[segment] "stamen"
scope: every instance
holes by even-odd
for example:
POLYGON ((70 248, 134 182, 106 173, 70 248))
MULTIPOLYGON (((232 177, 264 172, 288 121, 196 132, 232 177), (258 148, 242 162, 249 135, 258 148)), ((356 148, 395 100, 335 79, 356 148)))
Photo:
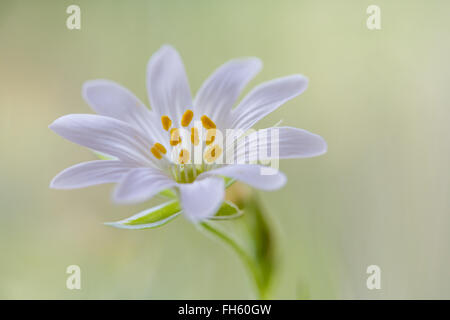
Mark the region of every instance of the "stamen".
POLYGON ((209 145, 213 143, 215 139, 216 133, 216 129, 209 129, 208 131, 207 129, 206 144, 207 145, 209 145))
POLYGON ((204 128, 209 129, 214 129, 216 128, 216 124, 208 117, 205 115, 204 114, 201 118, 202 123, 204 127, 204 128))
POLYGON ((150 150, 154 157, 158 159, 158 160, 162 159, 163 156, 160 154, 159 149, 155 146, 153 146, 150 150))
POLYGON ((209 163, 211 163, 215 161, 222 154, 222 150, 219 145, 217 145, 217 144, 213 146, 208 148, 205 153, 204 156, 205 161, 209 163))
POLYGON ((175 146, 180 143, 181 143, 182 139, 181 138, 180 133, 178 128, 172 128, 170 131, 170 142, 171 146, 175 146))
POLYGON ((190 159, 190 154, 188 150, 184 149, 183 148, 180 152, 179 157, 179 163, 182 164, 186 164, 190 159))
POLYGON ((165 147, 161 144, 159 143, 155 143, 154 146, 155 147, 159 150, 158 151, 164 154, 166 154, 166 152, 167 152, 165 147))
POLYGON ((191 143, 196 146, 199 144, 199 136, 198 129, 196 127, 192 127, 191 130, 191 143))
POLYGON ((168 131, 172 124, 172 120, 167 116, 165 115, 161 117, 162 126, 164 130, 168 131))
POLYGON ((192 121, 193 117, 194 114, 192 110, 186 110, 186 111, 183 115, 181 120, 181 124, 184 128, 185 127, 189 126, 190 122, 192 121))

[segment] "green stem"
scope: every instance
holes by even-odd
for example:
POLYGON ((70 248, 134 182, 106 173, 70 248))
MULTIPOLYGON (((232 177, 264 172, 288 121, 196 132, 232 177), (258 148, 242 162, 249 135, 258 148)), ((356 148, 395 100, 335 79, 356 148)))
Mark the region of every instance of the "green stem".
POLYGON ((257 288, 257 299, 265 299, 265 293, 262 289, 259 279, 259 273, 254 263, 250 257, 240 245, 231 237, 230 237, 220 230, 214 227, 210 223, 204 222, 200 224, 204 229, 223 241, 225 243, 232 249, 233 249, 242 261, 247 268, 251 275, 255 283, 255 287, 257 288))
POLYGON ((201 222, 200 227, 231 248, 239 257, 246 267, 252 278, 258 299, 267 299, 267 293, 273 269, 273 241, 265 218, 261 211, 258 198, 252 196, 243 206, 245 212, 243 217, 235 220, 236 224, 240 223, 244 224, 244 228, 238 228, 238 225, 233 225, 231 231, 221 227, 221 222, 215 221, 201 222), (243 238, 244 243, 238 241, 236 235, 237 230, 244 231, 243 238))

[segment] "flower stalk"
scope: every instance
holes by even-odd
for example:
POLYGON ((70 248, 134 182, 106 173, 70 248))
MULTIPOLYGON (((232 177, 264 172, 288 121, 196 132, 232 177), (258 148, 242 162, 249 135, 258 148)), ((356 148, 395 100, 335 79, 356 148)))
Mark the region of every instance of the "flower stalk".
POLYGON ((272 280, 275 267, 275 254, 274 237, 271 229, 270 230, 266 215, 263 210, 258 196, 254 193, 238 204, 239 208, 245 213, 240 218, 226 221, 213 221, 211 220, 203 222, 199 225, 201 230, 208 235, 223 243, 235 252, 245 266, 252 281, 255 292, 255 298, 260 299, 266 299, 270 298, 271 281, 272 280))

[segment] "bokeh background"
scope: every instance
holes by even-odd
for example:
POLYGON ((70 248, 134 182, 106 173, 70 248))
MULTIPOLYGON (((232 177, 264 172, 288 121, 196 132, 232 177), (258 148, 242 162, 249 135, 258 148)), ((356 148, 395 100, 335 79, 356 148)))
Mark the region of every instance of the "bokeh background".
POLYGON ((257 83, 293 73, 303 73, 311 79, 306 92, 263 120, 258 127, 270 126, 282 119, 284 124, 303 128, 322 135, 329 144, 329 153, 318 158, 282 161, 280 168, 288 174, 289 182, 283 190, 261 194, 277 235, 281 257, 273 298, 351 299, 450 298, 450 125, 450 41, 450 2, 417 0, 267 1, 212 0, 172 1, 1 1, 0 8, 0 298, 117 299, 252 298, 251 285, 239 260, 232 252, 198 232, 193 226, 182 217, 160 229, 139 231, 117 230, 101 224, 130 216, 156 202, 135 206, 115 206, 110 201, 111 185, 72 191, 56 191, 48 188, 50 180, 63 168, 95 157, 89 151, 63 140, 47 128, 52 121, 65 114, 92 112, 81 97, 81 85, 87 79, 108 78, 125 85, 146 102, 145 66, 152 53, 165 43, 173 44, 183 56, 193 92, 214 69, 228 59, 241 56, 259 56, 266 66, 245 92, 257 83), (66 289, 66 267, 72 264, 80 265, 82 274, 82 291, 66 289), (366 288, 366 267, 372 264, 380 265, 382 272, 382 289, 370 291, 366 288), (366 9, 371 3, 381 6, 381 31, 371 31, 366 28, 366 9), (65 24, 69 4, 81 6, 81 30, 68 30, 65 24))

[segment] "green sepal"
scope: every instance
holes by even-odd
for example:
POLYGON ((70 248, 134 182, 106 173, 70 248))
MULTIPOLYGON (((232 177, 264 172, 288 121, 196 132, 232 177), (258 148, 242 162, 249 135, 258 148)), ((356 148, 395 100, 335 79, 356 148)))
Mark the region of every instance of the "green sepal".
POLYGON ((172 189, 166 189, 162 191, 157 195, 159 195, 166 198, 173 199, 177 198, 177 196, 174 190, 172 189))
POLYGON ((226 189, 235 183, 236 181, 235 179, 228 177, 223 177, 225 184, 225 189, 226 189))
POLYGON ((116 222, 105 223, 105 225, 113 226, 113 227, 125 229, 143 229, 154 228, 159 227, 169 222, 178 216, 181 212, 181 207, 179 201, 173 200, 152 208, 146 210, 126 219, 116 222))
POLYGON ((216 214, 212 217, 211 216, 210 220, 225 220, 234 219, 239 217, 242 216, 243 212, 236 205, 230 201, 225 200, 222 204, 220 208, 216 214))

